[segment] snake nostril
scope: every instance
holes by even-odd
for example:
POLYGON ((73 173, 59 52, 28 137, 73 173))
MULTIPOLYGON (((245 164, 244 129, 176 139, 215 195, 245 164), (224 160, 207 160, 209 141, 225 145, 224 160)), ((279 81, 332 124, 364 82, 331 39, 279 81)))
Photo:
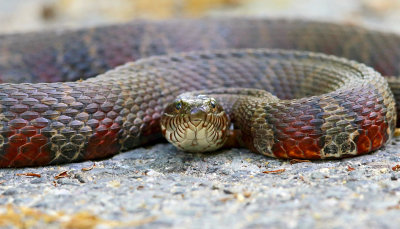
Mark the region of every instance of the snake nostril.
POLYGON ((193 115, 197 115, 202 112, 202 110, 198 108, 193 108, 192 110, 191 108, 190 114, 193 115))

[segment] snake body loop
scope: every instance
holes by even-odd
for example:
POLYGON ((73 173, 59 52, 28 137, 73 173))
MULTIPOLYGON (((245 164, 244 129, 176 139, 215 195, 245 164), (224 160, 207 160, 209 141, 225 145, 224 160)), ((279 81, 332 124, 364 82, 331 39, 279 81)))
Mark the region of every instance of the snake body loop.
POLYGON ((400 37, 395 34, 367 30, 359 27, 302 21, 234 19, 211 19, 203 20, 152 22, 141 21, 128 24, 72 31, 36 33, 0 36, 0 112, 0 167, 35 166, 103 158, 157 139, 161 135, 160 120, 164 108, 180 93, 195 90, 244 87, 267 90, 280 100, 267 101, 263 98, 251 99, 240 92, 226 92, 240 95, 232 109, 233 119, 245 133, 242 140, 251 150, 268 155, 283 158, 305 158, 310 159, 351 156, 366 153, 377 149, 386 143, 393 133, 396 121, 395 99, 400 98, 400 84, 396 77, 400 70, 400 37), (199 50, 239 49, 244 48, 273 48, 315 51, 356 60, 372 67, 376 70, 346 59, 306 52, 275 50, 247 50, 203 51, 199 50), (387 83, 378 73, 388 77, 394 98, 387 83), (171 54, 163 57, 150 57, 161 54, 171 54), (197 50, 186 54, 172 54, 197 50))
MULTIPOLYGON (((205 142, 203 147, 198 142, 207 135, 200 132, 193 137, 186 137, 197 144, 183 144, 186 135, 192 131, 190 119, 197 117, 198 111, 193 116, 193 110, 198 109, 196 96, 207 96, 215 98, 224 106, 230 108, 229 114, 236 128, 241 130, 240 140, 247 147, 256 152, 274 157, 283 158, 314 159, 347 157, 366 153, 378 149, 392 136, 396 120, 394 99, 386 81, 378 73, 362 64, 326 55, 303 52, 276 50, 233 50, 211 53, 213 59, 204 63, 203 59, 209 58, 209 53, 190 54, 172 58, 180 61, 172 67, 162 64, 157 66, 172 74, 183 65, 189 65, 206 73, 205 80, 218 79, 225 75, 225 69, 212 66, 233 66, 242 70, 231 77, 231 82, 226 82, 222 85, 215 83, 205 91, 196 91, 192 97, 186 96, 187 92, 166 108, 161 121, 165 137, 172 143, 182 149, 190 151, 214 144, 221 146, 220 142, 226 130, 218 125, 204 127, 211 132, 221 132, 220 136, 216 136, 214 141, 205 142), (244 82, 237 85, 242 79, 249 79, 250 76, 260 83, 251 86, 256 88, 266 88, 274 94, 283 89, 275 82, 291 82, 290 92, 297 95, 284 101, 267 92, 254 89, 232 88, 236 85, 250 86, 244 82), (179 109, 174 108, 177 102, 184 105, 179 109), (219 86, 223 86, 227 88, 211 89, 219 86)), ((202 120, 217 119, 222 111, 208 111, 208 116, 202 120)))

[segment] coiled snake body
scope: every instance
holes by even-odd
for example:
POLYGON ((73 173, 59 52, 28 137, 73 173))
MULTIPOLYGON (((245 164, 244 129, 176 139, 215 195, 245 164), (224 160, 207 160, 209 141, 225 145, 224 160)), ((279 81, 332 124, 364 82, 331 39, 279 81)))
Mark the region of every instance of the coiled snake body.
POLYGON ((379 148, 389 140, 396 124, 395 98, 400 98, 400 85, 397 79, 400 69, 400 35, 373 31, 353 26, 303 21, 235 19, 205 19, 199 20, 152 22, 139 21, 127 24, 71 31, 0 36, 0 100, 1 114, 0 131, 0 167, 34 166, 103 158, 154 140, 160 136, 160 118, 165 106, 179 94, 186 91, 219 88, 235 88, 240 87, 266 89, 280 99, 270 102, 249 102, 245 100, 237 107, 235 118, 244 131, 243 141, 251 150, 280 158, 300 158, 313 159, 350 156, 367 153, 379 148), (204 50, 272 48, 315 51, 355 60, 372 67, 332 56, 295 51, 271 50, 242 50, 204 51, 204 50), (378 73, 388 77, 391 92, 387 83, 378 73), (167 56, 151 57, 162 54, 171 54, 167 56), (181 54, 171 53, 200 51, 181 54))

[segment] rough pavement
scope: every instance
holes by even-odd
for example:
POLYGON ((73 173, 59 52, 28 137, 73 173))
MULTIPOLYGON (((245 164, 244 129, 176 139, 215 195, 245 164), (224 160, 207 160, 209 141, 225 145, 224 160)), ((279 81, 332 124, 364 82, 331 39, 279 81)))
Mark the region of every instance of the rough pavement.
POLYGON ((308 228, 313 227, 336 228, 396 228, 400 222, 400 172, 394 167, 400 163, 399 138, 383 150, 367 155, 348 159, 298 163, 292 164, 286 160, 279 160, 252 153, 245 149, 233 149, 205 155, 184 153, 177 150, 170 144, 162 143, 146 148, 140 148, 117 155, 110 159, 94 162, 86 162, 47 167, 0 170, 0 226, 8 225, 21 226, 18 222, 24 221, 23 226, 42 228, 46 223, 55 228, 61 227, 94 226, 101 228, 138 226, 142 228, 284 228, 308 228))

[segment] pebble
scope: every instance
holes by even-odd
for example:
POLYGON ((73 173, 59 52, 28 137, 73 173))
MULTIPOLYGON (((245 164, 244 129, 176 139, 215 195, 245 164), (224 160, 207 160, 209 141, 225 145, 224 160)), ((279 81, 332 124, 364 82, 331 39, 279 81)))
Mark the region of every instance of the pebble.
POLYGON ((17 194, 17 189, 13 188, 8 188, 10 189, 6 189, 2 194, 2 195, 7 196, 12 196, 16 194, 17 194))

